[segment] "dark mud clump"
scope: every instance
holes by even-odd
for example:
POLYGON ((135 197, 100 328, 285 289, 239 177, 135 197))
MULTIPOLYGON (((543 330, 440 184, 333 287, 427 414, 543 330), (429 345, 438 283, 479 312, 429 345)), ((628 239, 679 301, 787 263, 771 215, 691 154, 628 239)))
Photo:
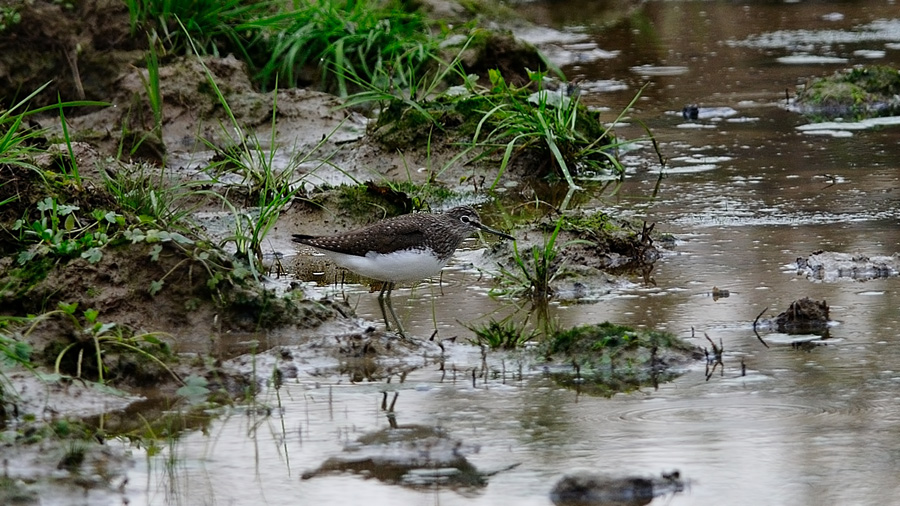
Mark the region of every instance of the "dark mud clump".
POLYGON ((484 487, 487 483, 486 476, 478 471, 466 458, 465 454, 477 452, 478 448, 465 445, 462 441, 452 438, 444 428, 422 425, 394 425, 388 428, 361 436, 357 441, 346 448, 343 455, 330 458, 315 470, 303 473, 302 480, 330 474, 351 472, 388 483, 417 488, 425 488, 439 484, 458 489, 484 487))
POLYGON ((825 301, 815 301, 807 297, 792 302, 787 310, 779 314, 775 319, 776 328, 780 332, 795 334, 820 332, 827 329, 829 321, 829 307, 825 301))
POLYGON ((664 473, 659 477, 619 477, 600 475, 595 473, 583 472, 569 474, 560 479, 550 493, 550 498, 556 506, 636 506, 648 504, 657 496, 679 493, 685 489, 685 482, 678 471, 664 473))
POLYGON ((8 22, 0 38, 0 97, 20 97, 39 88, 52 78, 54 87, 45 89, 32 103, 32 107, 53 104, 60 100, 107 100, 121 70, 143 59, 143 48, 147 46, 145 38, 132 36, 130 32, 129 13, 125 2, 105 0, 82 0, 71 2, 37 0, 25 2, 4 2, 3 13, 17 22, 8 22))
POLYGON ((603 213, 597 213, 592 215, 566 218, 561 229, 573 235, 568 241, 572 243, 564 255, 572 265, 587 265, 603 271, 614 273, 640 273, 648 280, 654 265, 661 255, 659 249, 655 244, 653 232, 655 224, 641 223, 638 227, 603 213))

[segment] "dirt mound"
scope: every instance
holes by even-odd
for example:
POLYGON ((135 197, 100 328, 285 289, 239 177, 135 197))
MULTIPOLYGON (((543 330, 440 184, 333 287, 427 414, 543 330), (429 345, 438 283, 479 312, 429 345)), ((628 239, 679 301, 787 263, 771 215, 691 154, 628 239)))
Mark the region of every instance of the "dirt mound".
POLYGON ((824 330, 827 326, 829 321, 829 307, 825 301, 815 301, 807 297, 792 302, 787 310, 781 313, 776 317, 775 322, 779 332, 796 333, 804 333, 824 330))

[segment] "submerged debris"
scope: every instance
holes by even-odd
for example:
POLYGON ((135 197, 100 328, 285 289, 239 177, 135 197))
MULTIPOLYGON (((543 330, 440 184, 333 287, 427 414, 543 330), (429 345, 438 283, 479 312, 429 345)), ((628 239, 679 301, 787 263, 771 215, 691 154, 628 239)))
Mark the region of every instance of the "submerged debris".
POLYGON ((317 469, 303 474, 303 480, 331 473, 350 472, 390 483, 413 487, 420 487, 440 484, 455 487, 482 487, 486 485, 485 475, 481 473, 467 460, 466 454, 478 452, 478 447, 467 446, 462 442, 449 436, 448 432, 441 427, 421 425, 393 425, 388 428, 364 435, 346 447, 342 455, 328 459, 317 469))
POLYGON ((811 279, 826 281, 835 281, 842 278, 861 281, 896 276, 900 273, 900 252, 889 256, 868 256, 860 254, 853 255, 848 253, 817 251, 805 258, 801 257, 796 259, 797 273, 804 274, 811 279))
POLYGON ((635 476, 615 477, 586 472, 573 473, 562 477, 550 493, 551 500, 558 506, 636 506, 650 503, 655 497, 671 493, 675 494, 684 490, 685 481, 681 479, 679 470, 668 473, 664 473, 659 477, 639 477, 635 476))

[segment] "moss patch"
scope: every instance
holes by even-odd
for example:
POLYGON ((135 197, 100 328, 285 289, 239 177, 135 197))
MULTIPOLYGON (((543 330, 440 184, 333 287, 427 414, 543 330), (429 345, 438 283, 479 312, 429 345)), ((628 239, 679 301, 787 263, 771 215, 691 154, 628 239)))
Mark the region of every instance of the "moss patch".
POLYGON ((798 94, 796 101, 802 113, 813 116, 832 117, 845 116, 857 119, 876 116, 887 116, 897 114, 900 110, 900 70, 886 66, 866 66, 838 72, 829 77, 817 79, 806 85, 798 94))
POLYGON ((699 349, 666 332, 639 330, 607 322, 599 324, 581 326, 555 333, 542 345, 548 358, 560 362, 573 364, 574 371, 552 373, 552 378, 561 385, 596 395, 610 396, 619 392, 627 392, 673 379, 681 374, 678 367, 703 357, 699 349))

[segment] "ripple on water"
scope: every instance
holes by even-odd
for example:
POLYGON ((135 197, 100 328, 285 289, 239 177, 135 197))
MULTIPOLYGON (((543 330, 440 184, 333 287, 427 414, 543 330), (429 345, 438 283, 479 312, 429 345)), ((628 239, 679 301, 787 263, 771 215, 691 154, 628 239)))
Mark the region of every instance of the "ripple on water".
POLYGON ((604 410, 604 417, 609 421, 631 424, 635 423, 665 425, 693 425, 705 423, 737 425, 746 424, 753 425, 762 422, 800 418, 825 414, 831 411, 820 406, 797 404, 777 403, 770 400, 745 397, 736 398, 728 397, 699 399, 653 400, 638 404, 634 403, 623 404, 616 408, 604 410))

